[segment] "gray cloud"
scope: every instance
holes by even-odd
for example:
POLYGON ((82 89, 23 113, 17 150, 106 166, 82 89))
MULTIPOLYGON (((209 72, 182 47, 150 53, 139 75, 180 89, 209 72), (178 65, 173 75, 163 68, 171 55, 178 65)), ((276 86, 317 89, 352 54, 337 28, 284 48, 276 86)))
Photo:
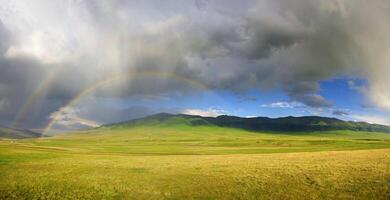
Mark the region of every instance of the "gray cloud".
MULTIPOLYGON (((52 113, 57 111, 77 94, 110 76, 122 75, 126 77, 103 86, 90 94, 97 98, 157 98, 173 94, 186 94, 205 89, 194 84, 195 82, 208 88, 243 94, 248 90, 282 90, 290 97, 290 101, 297 101, 311 107, 331 107, 332 103, 320 96, 318 82, 337 76, 358 76, 367 80, 368 85, 360 90, 374 106, 390 110, 390 98, 388 77, 390 73, 390 62, 387 53, 390 48, 390 26, 386 19, 390 19, 389 2, 379 0, 368 2, 361 0, 330 1, 326 0, 318 1, 301 0, 293 1, 246 1, 238 3, 234 1, 198 1, 190 2, 166 1, 157 3, 150 1, 135 2, 111 1, 47 1, 37 3, 0 1, 0 124, 9 126, 15 118, 17 112, 36 89, 41 87, 41 91, 28 110, 20 125, 27 127, 39 127, 48 122, 52 113), (165 74, 171 74, 181 78, 173 79, 165 74)), ((111 121, 105 118, 99 121, 111 121)))
POLYGON ((333 110, 332 113, 333 115, 340 116, 347 116, 350 114, 346 111, 342 110, 333 110))

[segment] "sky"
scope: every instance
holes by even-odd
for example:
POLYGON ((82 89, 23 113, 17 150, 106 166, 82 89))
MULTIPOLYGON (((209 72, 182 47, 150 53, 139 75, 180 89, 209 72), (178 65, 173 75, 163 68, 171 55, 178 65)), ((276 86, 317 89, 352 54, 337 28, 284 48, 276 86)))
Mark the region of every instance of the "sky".
POLYGON ((373 0, 368 3, 364 0, 240 0, 169 0, 159 1, 145 0, 113 1, 97 0, 86 1, 78 0, 0 0, 0 126, 30 129, 47 133, 72 130, 132 119, 163 112, 208 116, 233 115, 244 117, 263 116, 274 117, 315 115, 390 125, 390 62, 390 0, 373 0))

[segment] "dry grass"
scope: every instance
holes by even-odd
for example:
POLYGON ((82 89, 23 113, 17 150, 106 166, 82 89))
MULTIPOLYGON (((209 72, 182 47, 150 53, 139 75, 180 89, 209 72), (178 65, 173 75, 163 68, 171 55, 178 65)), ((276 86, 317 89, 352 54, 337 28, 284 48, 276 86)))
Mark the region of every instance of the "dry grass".
POLYGON ((277 133, 252 133, 236 129, 175 127, 166 129, 146 128, 123 130, 95 130, 50 138, 31 140, 0 141, 0 199, 218 199, 390 199, 390 135, 377 133, 349 132, 277 133))
MULTIPOLYGON (((54 153, 49 158, 36 156, 29 161, 1 165, 0 199, 148 199, 388 199, 390 188, 390 150, 362 150, 360 151, 351 151, 300 153, 267 154, 251 155, 198 155, 184 156, 180 155, 158 156, 93 155, 68 154, 54 153)), ((16 150, 8 153, 21 155, 31 150, 16 150)))

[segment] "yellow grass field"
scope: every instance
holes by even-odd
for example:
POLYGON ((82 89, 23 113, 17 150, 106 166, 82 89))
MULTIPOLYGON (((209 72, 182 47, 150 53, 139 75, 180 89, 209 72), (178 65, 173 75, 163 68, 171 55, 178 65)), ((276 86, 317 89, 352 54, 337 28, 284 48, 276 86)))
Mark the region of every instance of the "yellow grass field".
MULTIPOLYGON (((103 146, 117 143, 124 133, 118 133, 118 138, 110 143, 101 139, 104 134, 89 133, 85 137, 80 134, 33 140, 0 140, 0 199, 390 199, 390 148, 373 149, 371 144, 370 148, 365 150, 351 150, 325 151, 321 148, 313 152, 239 153, 205 153, 208 148, 200 153, 177 154, 173 152, 161 154, 131 154, 130 150, 121 152, 104 150, 103 146), (91 136, 91 142, 82 148, 83 140, 91 136), (72 137, 78 139, 71 145, 72 137), (95 150, 91 149, 95 143, 95 150)), ((277 136, 281 143, 288 141, 294 146, 294 139, 301 140, 306 137, 314 141, 314 136, 302 136, 302 138, 283 136, 277 136)), ((175 149, 175 143, 166 135, 158 142, 154 140, 153 147, 157 142, 161 146, 163 142, 175 149)), ((189 142, 188 134, 184 145, 204 147, 199 138, 189 142)), ((249 132, 247 140, 257 141, 261 138, 276 137, 272 135, 260 135, 248 140, 249 132)), ((233 140, 239 143, 246 136, 242 132, 240 138, 233 140)), ((146 142, 142 143, 138 142, 145 149, 146 142)), ((137 136, 128 136, 136 141, 137 136)), ((115 133, 111 133, 111 138, 115 138, 115 133)), ((260 143, 259 148, 267 145, 260 143)), ((130 138, 124 138, 127 142, 130 138)), ((223 145, 228 146, 225 141, 223 145)))

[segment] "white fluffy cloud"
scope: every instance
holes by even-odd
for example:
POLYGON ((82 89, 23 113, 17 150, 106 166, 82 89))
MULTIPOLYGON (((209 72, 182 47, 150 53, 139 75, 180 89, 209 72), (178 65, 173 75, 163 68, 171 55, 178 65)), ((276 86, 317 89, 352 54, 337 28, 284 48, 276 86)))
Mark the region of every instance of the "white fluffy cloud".
POLYGON ((390 120, 389 118, 385 116, 373 115, 351 115, 350 118, 356 121, 361 121, 370 123, 374 124, 378 124, 389 125, 390 127, 390 120))
POLYGON ((80 115, 80 110, 76 108, 72 107, 65 107, 67 108, 62 108, 58 111, 54 112, 50 115, 50 119, 54 119, 55 120, 53 125, 57 127, 50 127, 51 129, 70 130, 71 130, 88 127, 88 128, 93 127, 97 127, 102 125, 98 122, 83 118, 80 115))
POLYGON ((261 107, 272 108, 300 108, 305 107, 305 105, 299 102, 294 101, 292 102, 288 102, 283 101, 279 102, 275 102, 270 104, 265 104, 261 105, 261 107))
POLYGON ((205 110, 199 109, 185 109, 182 111, 180 112, 183 114, 192 115, 196 115, 206 117, 214 117, 222 115, 227 114, 226 111, 219 109, 211 108, 209 108, 205 110))

